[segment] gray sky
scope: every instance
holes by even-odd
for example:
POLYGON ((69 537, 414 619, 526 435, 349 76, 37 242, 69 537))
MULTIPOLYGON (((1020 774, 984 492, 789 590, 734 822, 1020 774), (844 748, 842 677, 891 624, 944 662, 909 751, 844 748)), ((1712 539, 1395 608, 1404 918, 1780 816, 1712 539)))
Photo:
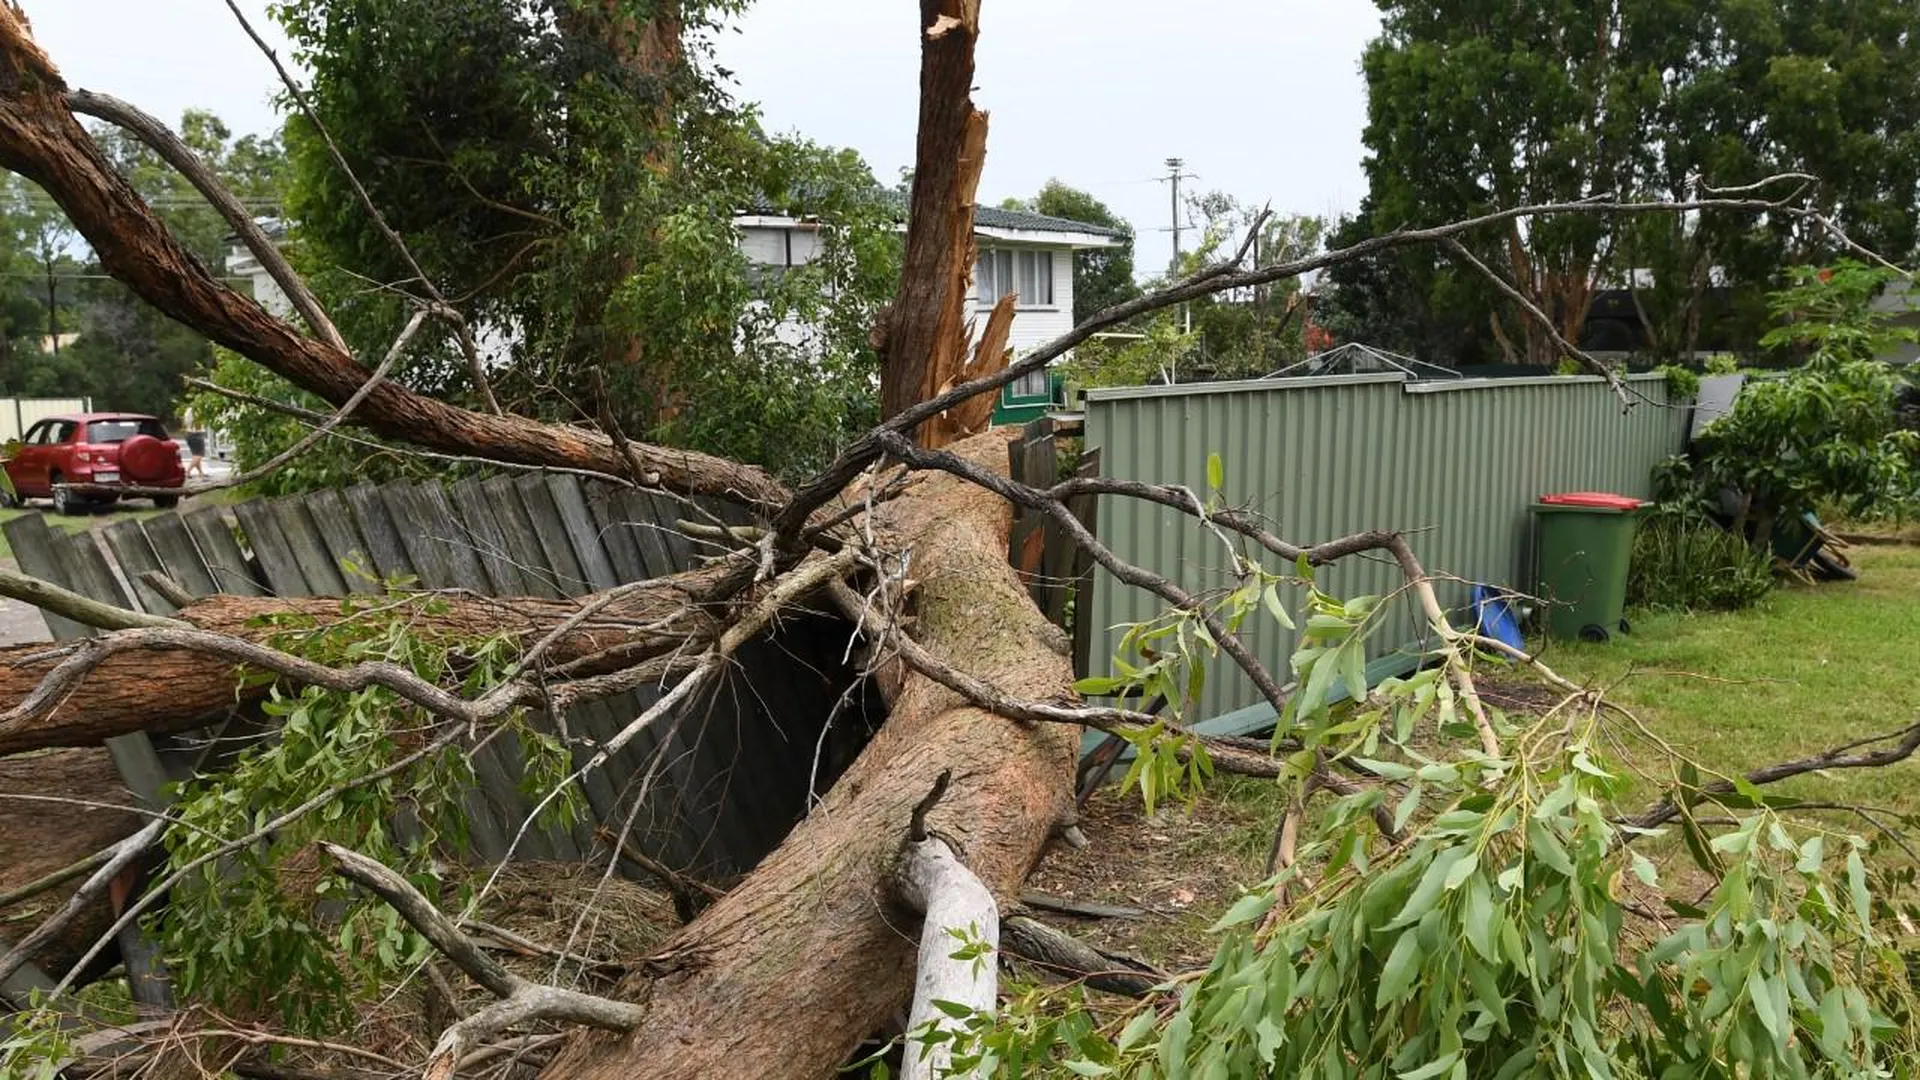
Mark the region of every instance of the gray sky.
MULTIPOLYGON (((1090 191, 1130 220, 1138 230, 1141 270, 1163 267, 1170 251, 1165 157, 1184 157, 1196 190, 1219 189, 1285 213, 1333 213, 1354 208, 1366 190, 1360 167, 1364 101, 1358 56, 1380 24, 1371 0, 984 0, 976 99, 992 116, 982 200, 1033 195, 1050 176, 1090 191)), ((885 183, 912 159, 917 85, 916 5, 906 0, 760 0, 718 44, 720 63, 734 71, 741 97, 760 102, 771 128, 858 150, 885 183)), ((189 105, 212 108, 240 133, 271 130, 275 76, 219 0, 23 0, 37 37, 73 85, 116 94, 171 122, 189 105)), ((262 0, 239 2, 274 44, 285 45, 262 0)))

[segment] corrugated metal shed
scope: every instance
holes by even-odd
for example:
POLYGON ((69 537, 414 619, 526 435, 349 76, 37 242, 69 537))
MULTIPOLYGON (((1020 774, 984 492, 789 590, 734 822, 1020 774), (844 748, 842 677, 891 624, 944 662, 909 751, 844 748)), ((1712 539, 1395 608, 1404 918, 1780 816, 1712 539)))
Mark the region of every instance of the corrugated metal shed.
MULTIPOLYGON (((1304 545, 1375 527, 1405 532, 1431 573, 1457 576, 1440 588, 1443 604, 1463 605, 1470 581, 1519 588, 1528 583, 1529 506, 1537 495, 1555 490, 1601 489, 1645 497, 1653 465, 1681 450, 1688 410, 1670 403, 1663 376, 1628 376, 1630 387, 1645 400, 1628 411, 1599 377, 1557 377, 1412 383, 1394 374, 1094 390, 1086 396, 1086 446, 1100 448, 1104 475, 1158 483, 1180 483, 1204 492, 1208 456, 1217 452, 1223 459, 1226 501, 1269 517, 1277 534, 1304 545)), ((1218 540, 1183 516, 1142 501, 1107 499, 1097 522, 1099 535, 1122 558, 1199 590, 1225 584, 1230 563, 1218 540)), ((1092 668, 1104 671, 1120 634, 1111 627, 1153 617, 1161 602, 1100 572, 1094 583, 1092 668)), ((1261 702, 1252 685, 1225 661, 1206 687, 1197 717, 1218 718, 1261 702)), ((1384 593, 1399 583, 1392 567, 1362 560, 1323 571, 1323 588, 1344 596, 1384 593)), ((1295 638, 1263 617, 1247 637, 1257 654, 1284 683, 1295 638)), ((1424 629, 1407 604, 1385 616, 1395 621, 1374 639, 1376 657, 1416 644, 1424 629)), ((1229 726, 1255 727, 1257 708, 1229 726)))

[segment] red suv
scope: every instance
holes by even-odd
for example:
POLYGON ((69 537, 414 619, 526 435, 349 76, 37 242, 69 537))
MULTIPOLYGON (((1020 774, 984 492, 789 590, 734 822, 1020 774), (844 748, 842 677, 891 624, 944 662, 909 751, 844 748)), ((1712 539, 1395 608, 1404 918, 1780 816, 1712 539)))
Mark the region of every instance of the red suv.
MULTIPOLYGON (((171 439, 161 422, 152 416, 127 413, 86 413, 51 417, 34 424, 25 434, 16 452, 5 463, 4 468, 18 497, 50 497, 58 514, 80 513, 91 502, 113 503, 120 496, 76 491, 70 485, 182 487, 185 479, 178 444, 171 439)), ((155 506, 168 509, 178 504, 179 495, 153 496, 155 506)))

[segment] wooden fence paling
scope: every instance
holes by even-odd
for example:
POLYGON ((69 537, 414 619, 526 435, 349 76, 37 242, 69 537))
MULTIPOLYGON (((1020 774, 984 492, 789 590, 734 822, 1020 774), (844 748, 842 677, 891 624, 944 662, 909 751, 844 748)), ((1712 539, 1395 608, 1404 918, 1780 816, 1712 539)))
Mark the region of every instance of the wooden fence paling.
MULTIPOLYGON (((51 530, 40 516, 32 515, 6 522, 3 529, 22 572, 57 582, 98 601, 138 611, 138 607, 120 586, 90 532, 75 536, 51 530)), ((145 732, 107 739, 105 745, 116 768, 139 804, 152 811, 166 806, 165 786, 173 777, 145 732)), ((158 949, 136 921, 117 935, 132 998, 143 1007, 171 1011, 173 1004, 170 980, 158 949)), ((94 635, 94 629, 48 615, 47 623, 56 640, 77 640, 94 635)))

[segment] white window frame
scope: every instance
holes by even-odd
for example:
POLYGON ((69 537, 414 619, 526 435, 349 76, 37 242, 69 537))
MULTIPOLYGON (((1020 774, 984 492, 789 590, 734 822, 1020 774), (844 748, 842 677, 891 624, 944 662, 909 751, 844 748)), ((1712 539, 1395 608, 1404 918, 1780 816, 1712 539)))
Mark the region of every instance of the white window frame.
POLYGON ((1027 373, 1007 385, 1005 399, 1010 403, 1030 403, 1038 401, 1052 400, 1052 384, 1049 368, 1043 367, 1035 371, 1027 373), (1036 381, 1039 387, 1037 391, 1032 388, 1036 381))

